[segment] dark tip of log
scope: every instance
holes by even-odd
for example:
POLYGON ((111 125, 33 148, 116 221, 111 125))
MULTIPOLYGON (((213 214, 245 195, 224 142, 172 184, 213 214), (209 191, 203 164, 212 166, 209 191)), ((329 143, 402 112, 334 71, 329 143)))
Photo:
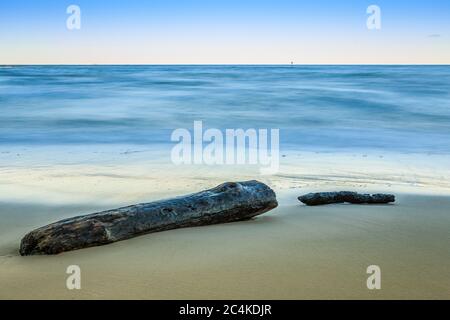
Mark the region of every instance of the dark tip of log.
POLYGON ((244 182, 228 182, 211 189, 185 196, 125 207, 62 220, 32 231, 22 239, 19 251, 21 255, 46 254, 56 254, 66 251, 107 244, 113 242, 123 240, 148 233, 178 228, 246 220, 275 208, 278 204, 275 193, 269 186, 257 181, 248 181, 244 182))
POLYGON ((385 204, 395 202, 395 196, 391 194, 360 194, 356 192, 344 191, 337 192, 327 192, 311 193, 304 195, 298 197, 298 200, 307 205, 311 206, 328 204, 341 203, 364 204, 385 204))

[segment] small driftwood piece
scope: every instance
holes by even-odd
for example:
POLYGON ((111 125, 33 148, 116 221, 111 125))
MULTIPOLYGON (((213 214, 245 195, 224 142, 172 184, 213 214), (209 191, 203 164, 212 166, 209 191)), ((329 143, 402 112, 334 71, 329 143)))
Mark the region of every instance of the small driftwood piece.
POLYGON ((143 234, 185 227, 190 227, 245 220, 269 211, 278 205, 274 191, 266 185, 257 181, 248 181, 244 182, 228 182, 211 189, 185 196, 164 200, 130 206, 62 220, 37 229, 25 235, 21 242, 20 255, 49 254, 56 254, 67 251, 106 244, 134 237, 143 234))
POLYGON ((312 206, 328 204, 340 203, 365 204, 385 204, 395 202, 395 196, 391 194, 360 194, 356 192, 344 191, 337 192, 327 192, 311 193, 304 195, 298 197, 298 200, 307 205, 312 206))

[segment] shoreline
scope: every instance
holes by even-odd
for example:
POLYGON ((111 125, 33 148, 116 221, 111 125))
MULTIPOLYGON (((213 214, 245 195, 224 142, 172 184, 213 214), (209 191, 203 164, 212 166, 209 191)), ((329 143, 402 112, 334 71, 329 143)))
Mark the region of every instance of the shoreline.
POLYGON ((300 187, 304 192, 348 190, 353 191, 450 195, 450 155, 442 154, 409 154, 372 151, 347 153, 321 152, 280 151, 280 170, 274 175, 261 175, 259 166, 243 165, 173 165, 170 160, 170 150, 157 149, 153 150, 126 147, 103 148, 99 146, 98 149, 61 149, 57 147, 46 149, 27 148, 0 152, 0 201, 6 202, 78 205, 95 203, 107 206, 149 201, 198 191, 209 188, 227 181, 242 181, 256 179, 280 191, 300 187))

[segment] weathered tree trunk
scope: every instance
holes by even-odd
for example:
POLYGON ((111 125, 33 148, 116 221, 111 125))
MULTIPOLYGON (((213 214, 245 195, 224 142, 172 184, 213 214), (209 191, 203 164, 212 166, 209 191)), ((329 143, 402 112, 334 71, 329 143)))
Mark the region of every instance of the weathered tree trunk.
POLYGON ((298 200, 307 205, 312 206, 318 205, 338 203, 342 203, 346 202, 354 204, 387 204, 385 203, 395 202, 395 196, 391 194, 360 194, 356 192, 344 191, 338 192, 327 192, 311 193, 298 197, 298 200))
POLYGON ((248 181, 244 182, 228 182, 211 189, 182 197, 135 205, 67 219, 39 228, 27 234, 22 240, 20 248, 20 255, 47 254, 56 254, 66 251, 107 244, 148 233, 184 227, 189 227, 228 222, 243 220, 259 215, 274 208, 278 205, 274 191, 264 184, 257 181, 248 181))

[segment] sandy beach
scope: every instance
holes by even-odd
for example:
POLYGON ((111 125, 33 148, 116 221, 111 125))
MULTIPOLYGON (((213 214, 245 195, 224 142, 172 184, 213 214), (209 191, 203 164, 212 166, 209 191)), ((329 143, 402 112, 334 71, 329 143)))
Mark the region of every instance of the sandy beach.
MULTIPOLYGON (((314 154, 309 162, 307 154, 300 163, 293 153, 286 156, 279 174, 274 176, 258 176, 253 171, 225 169, 215 171, 204 167, 162 169, 157 163, 147 167, 140 166, 139 158, 147 155, 128 156, 127 165, 92 164, 88 166, 68 164, 29 167, 26 161, 27 153, 22 152, 23 166, 3 167, 1 176, 2 200, 0 204, 0 299, 291 299, 448 299, 450 280, 448 248, 450 244, 450 197, 445 193, 449 190, 445 182, 424 167, 418 172, 389 156, 357 155, 362 163, 370 164, 367 168, 348 165, 345 156, 314 154), (104 246, 74 251, 54 256, 19 257, 18 250, 21 237, 32 229, 63 218, 129 204, 165 198, 201 190, 228 180, 247 180, 255 177, 271 186, 277 193, 279 207, 250 221, 175 230, 151 234, 104 246), (398 196, 395 205, 349 205, 345 204, 311 207, 303 206, 296 198, 301 193, 326 190, 344 190, 392 192, 398 196), (382 270, 382 290, 368 290, 366 286, 366 267, 377 264, 382 270), (66 289, 66 267, 79 264, 82 274, 82 290, 66 289), (382 160, 383 166, 373 165, 382 160)), ((438 164, 437 157, 433 163, 439 172, 438 164)))
POLYGON ((281 199, 279 208, 250 221, 156 233, 109 245, 70 252, 55 256, 20 257, 16 254, 21 233, 38 222, 37 215, 46 215, 48 221, 52 221, 56 212, 68 215, 89 208, 71 208, 13 205, 2 204, 2 214, 11 217, 28 211, 30 219, 10 220, 2 224, 2 240, 0 264, 1 283, 0 298, 7 299, 235 299, 448 299, 450 282, 448 244, 450 198, 401 195, 396 205, 369 206, 334 205, 323 207, 307 207, 281 199), (382 272, 382 290, 372 292, 366 288, 366 267, 373 264, 380 265, 382 272), (66 267, 73 264, 80 265, 82 272, 82 289, 69 291, 65 286, 66 267))

